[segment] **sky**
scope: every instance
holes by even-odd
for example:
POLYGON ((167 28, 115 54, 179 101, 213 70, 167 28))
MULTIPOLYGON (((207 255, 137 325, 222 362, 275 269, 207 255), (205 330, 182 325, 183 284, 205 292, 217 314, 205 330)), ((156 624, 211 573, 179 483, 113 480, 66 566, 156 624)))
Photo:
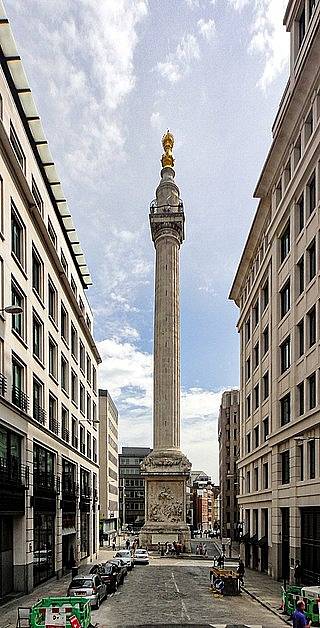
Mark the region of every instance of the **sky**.
POLYGON ((289 37, 282 24, 287 0, 3 0, 80 239, 95 284, 87 292, 95 318, 94 333, 102 359, 99 386, 109 390, 120 412, 120 446, 150 446, 152 442, 152 385, 154 250, 150 235, 148 213, 159 180, 162 136, 168 127, 173 132, 176 179, 184 203, 187 237, 181 249, 181 382, 182 448, 191 460, 194 469, 207 471, 218 484, 218 456, 217 423, 222 391, 239 385, 239 343, 236 325, 239 310, 227 298, 258 201, 251 196, 271 142, 271 127, 288 75, 289 37))

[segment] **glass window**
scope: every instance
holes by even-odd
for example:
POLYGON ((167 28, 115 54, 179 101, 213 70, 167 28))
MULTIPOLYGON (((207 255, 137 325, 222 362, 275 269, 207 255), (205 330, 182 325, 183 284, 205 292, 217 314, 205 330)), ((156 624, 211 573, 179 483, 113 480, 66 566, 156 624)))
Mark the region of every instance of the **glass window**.
POLYGON ((267 280, 264 285, 262 292, 263 292, 263 297, 262 302, 263 300, 263 310, 266 308, 269 302, 269 284, 268 280, 267 280))
POLYGON ((297 202, 297 233, 299 233, 303 230, 304 226, 304 194, 302 193, 297 202))
POLYGON ((290 476, 289 455, 289 450, 287 450, 279 455, 281 455, 281 473, 282 477, 281 478, 281 482, 282 484, 286 484, 290 482, 290 476))
POLYGON ((66 309, 62 302, 61 303, 61 337, 66 341, 67 345, 69 341, 69 327, 68 314, 66 309))
POLYGON ((57 238, 56 233, 51 222, 50 218, 48 218, 48 233, 51 240, 55 248, 57 248, 57 238))
POLYGON ((49 276, 48 283, 48 312, 49 316, 56 325, 58 316, 57 311, 57 306, 58 300, 57 291, 52 281, 49 276))
POLYGON ((256 410, 259 406, 259 384, 257 384, 254 389, 254 409, 256 410))
POLYGON ((12 252, 22 267, 26 266, 25 265, 24 252, 24 226, 18 213, 12 202, 11 213, 11 248, 12 252))
POLYGON ((315 440, 311 440, 307 445, 308 447, 308 451, 309 471, 309 478, 314 480, 315 476, 315 467, 316 469, 315 460, 315 440))
POLYGON ((313 374, 308 377, 308 389, 309 405, 309 409, 313 409, 316 405, 316 376, 314 372, 313 374))
POLYGON ((313 239, 309 246, 307 250, 308 260, 308 280, 311 281, 316 274, 316 248, 315 239, 313 239))
POLYGON ((251 363, 250 356, 249 356, 246 361, 246 380, 247 382, 250 378, 251 374, 251 363))
POLYGON ((10 122, 10 140, 13 150, 22 170, 25 173, 26 162, 24 153, 21 145, 15 130, 12 124, 12 122, 10 122))
POLYGON ((303 381, 297 386, 298 396, 298 406, 299 416, 303 415, 304 413, 304 381, 303 381))
POLYGON ((254 429, 254 437, 255 447, 256 449, 259 445, 259 425, 257 425, 254 429))
POLYGON ((80 381, 80 410, 83 415, 85 414, 85 389, 82 383, 80 381))
POLYGON ((298 295, 302 294, 304 290, 304 256, 302 256, 298 262, 297 265, 297 275, 298 291, 298 295))
POLYGON ((288 336, 280 346, 280 356, 281 374, 285 372, 290 366, 290 336, 288 336))
POLYGON ((305 30, 306 26, 305 21, 305 10, 303 7, 303 9, 298 20, 298 42, 299 48, 301 47, 305 34, 305 30))
POLYGON ((269 434, 269 417, 266 417, 263 421, 263 430, 264 442, 266 441, 269 434))
POLYGON ((258 298, 253 308, 253 324, 254 328, 256 327, 259 321, 259 300, 258 298))
POLYGON ((304 351, 304 319, 303 319, 297 324, 298 338, 298 357, 300 357, 303 355, 304 351))
POLYGON ((281 318, 283 318, 290 308, 290 278, 285 284, 281 290, 280 293, 280 312, 281 318))
POLYGON ((253 365, 254 369, 258 367, 259 363, 259 343, 258 341, 254 347, 253 352, 253 365))
POLYGON ((251 451, 251 435, 249 432, 246 436, 246 453, 250 453, 251 451))
POLYGON ((45 422, 45 413, 43 407, 43 385, 38 379, 34 377, 33 380, 33 418, 42 424, 46 423, 45 422))
POLYGON ((78 335, 75 327, 73 323, 71 323, 71 353, 74 358, 77 359, 78 355, 78 335))
POLYGON ((298 456, 300 464, 300 481, 303 481, 304 479, 304 448, 303 444, 299 445, 298 446, 298 456))
POLYGON ((68 264, 64 254, 61 248, 61 263, 65 273, 68 277, 68 264))
POLYGON ((92 382, 93 390, 96 394, 97 390, 97 375, 95 366, 92 366, 92 382))
POLYGON ((71 374, 71 398, 74 403, 77 404, 78 400, 78 379, 76 374, 72 369, 71 374))
POLYGON ((12 305, 16 305, 23 308, 23 313, 13 315, 11 321, 12 319, 12 330, 19 335, 20 338, 25 339, 25 324, 24 320, 25 306, 25 299, 23 294, 19 287, 14 283, 12 281, 11 288, 11 299, 12 305))
POLYGON ((58 434, 58 427, 57 408, 57 401, 56 397, 53 396, 52 393, 49 393, 49 429, 55 433, 56 434, 58 434))
POLYGON ((34 198, 35 202, 36 205, 42 217, 43 217, 44 206, 42 197, 41 196, 33 176, 32 177, 32 194, 34 198))
POLYGON ((76 298, 77 296, 77 288, 76 283, 74 279, 73 275, 71 275, 71 283, 70 281, 71 288, 75 296, 76 298))
POLYGON ((280 262, 282 263, 290 252, 290 223, 288 222, 280 238, 280 262))
POLYGON ((64 391, 68 393, 69 389, 69 366, 67 361, 65 357, 61 353, 61 387, 64 391))
POLYGON ((290 392, 280 399, 280 412, 281 426, 282 426, 290 422, 291 416, 291 407, 290 392))
POLYGON ((79 347, 80 353, 80 368, 83 373, 85 372, 85 350, 84 345, 80 339, 79 347))
POLYGON ((39 255, 34 246, 33 245, 32 252, 32 285, 33 289, 42 300, 43 294, 43 264, 41 259, 39 255))
POLYGON ((91 397, 87 392, 87 420, 91 422, 91 397))
POLYGON ((250 318, 249 316, 245 324, 245 341, 248 342, 251 336, 251 325, 250 318))
POLYGON ((263 466, 263 485, 264 489, 267 489, 269 485, 269 478, 268 463, 264 463, 263 466))
POLYGON ((316 342, 316 309, 314 305, 309 312, 307 314, 308 339, 308 345, 309 347, 313 346, 316 342))
POLYGON ((316 204, 316 184, 315 173, 313 173, 307 185, 307 197, 308 213, 309 217, 313 212, 315 210, 316 204))
POLYGON ((34 312, 33 314, 33 355, 37 357, 41 362, 43 359, 43 324, 34 312))
POLYGON ((251 414, 251 398, 250 394, 249 394, 246 399, 246 413, 247 419, 251 414))
POLYGON ((87 355, 86 361, 87 369, 87 380, 90 385, 91 383, 91 360, 88 354, 87 355))
POLYGON ((263 354, 264 356, 267 352, 269 348, 269 326, 267 325, 263 332, 263 354))
POLYGON ((265 400, 268 398, 269 394, 269 372, 266 372, 263 376, 263 399, 265 400))
POLYGON ((57 379, 58 362, 58 350, 57 345, 51 336, 49 334, 49 348, 48 352, 49 356, 49 374, 56 379, 57 379))

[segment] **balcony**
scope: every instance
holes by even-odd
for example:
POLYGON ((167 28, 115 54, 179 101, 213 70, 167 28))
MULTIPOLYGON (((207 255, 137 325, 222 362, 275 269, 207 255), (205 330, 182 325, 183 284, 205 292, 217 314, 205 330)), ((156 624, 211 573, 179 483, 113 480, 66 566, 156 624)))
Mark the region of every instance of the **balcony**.
POLYGON ((21 515, 25 514, 25 493, 29 486, 29 467, 21 464, 19 458, 12 456, 5 458, 0 458, 0 514, 6 514, 21 515))
POLYGON ((49 428, 53 433, 57 435, 59 431, 59 424, 56 418, 49 416, 49 428))
POLYGON ((65 442, 69 443, 70 437, 70 435, 69 430, 64 427, 62 429, 62 437, 65 442))
POLYGON ((7 379, 1 372, 0 375, 0 396, 4 397, 6 393, 7 389, 7 379))
POLYGON ((29 404, 29 398, 22 390, 17 387, 13 386, 12 389, 12 403, 17 406, 23 411, 28 414, 29 404))
POLYGON ((33 406, 33 418, 38 422, 43 425, 45 424, 46 415, 46 411, 40 406, 36 403, 34 403, 33 406))

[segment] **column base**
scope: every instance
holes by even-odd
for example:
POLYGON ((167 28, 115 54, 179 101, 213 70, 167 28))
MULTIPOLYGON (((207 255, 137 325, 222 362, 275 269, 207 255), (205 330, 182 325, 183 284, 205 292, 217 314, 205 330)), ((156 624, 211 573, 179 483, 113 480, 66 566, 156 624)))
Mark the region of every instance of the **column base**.
POLYGON ((155 526, 150 523, 143 526, 139 535, 139 539, 141 547, 146 547, 150 549, 156 549, 159 542, 162 546, 166 543, 171 543, 175 542, 181 544, 183 552, 191 553, 191 535, 189 525, 184 524, 172 526, 168 525, 155 526))

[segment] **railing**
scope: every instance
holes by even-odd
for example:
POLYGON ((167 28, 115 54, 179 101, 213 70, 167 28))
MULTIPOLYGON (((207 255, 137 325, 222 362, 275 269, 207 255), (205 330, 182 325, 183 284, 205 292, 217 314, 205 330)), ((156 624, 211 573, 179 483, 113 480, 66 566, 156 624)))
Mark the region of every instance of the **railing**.
POLYGON ((33 418, 37 421, 43 425, 45 424, 46 415, 46 411, 36 403, 34 403, 33 406, 33 418))
POLYGON ((63 440, 67 442, 68 444, 69 442, 70 437, 69 430, 67 430, 67 429, 63 427, 62 430, 62 436, 63 440))
POLYGON ((7 389, 7 379, 1 372, 0 375, 0 396, 4 397, 6 393, 7 389))
POLYGON ((49 428, 53 433, 58 434, 59 430, 59 424, 57 420, 57 419, 54 418, 49 416, 49 428))
POLYGON ((78 438, 76 436, 72 435, 72 446, 77 449, 78 449, 78 438))
POLYGON ((163 205, 158 205, 158 203, 157 199, 154 199, 150 204, 150 213, 152 214, 166 212, 182 213, 184 211, 183 202, 180 198, 178 204, 176 204, 172 205, 168 203, 163 205))
POLYGON ((13 386, 12 389, 12 403, 17 406, 22 410, 27 413, 29 408, 29 398, 22 390, 17 387, 13 386))
POLYGON ((29 467, 22 465, 19 459, 13 456, 8 458, 4 458, 0 457, 0 484, 12 486, 29 488, 29 467))
POLYGON ((44 489, 48 490, 52 492, 56 492, 57 478, 53 474, 45 472, 39 471, 34 471, 34 486, 37 488, 44 489))

